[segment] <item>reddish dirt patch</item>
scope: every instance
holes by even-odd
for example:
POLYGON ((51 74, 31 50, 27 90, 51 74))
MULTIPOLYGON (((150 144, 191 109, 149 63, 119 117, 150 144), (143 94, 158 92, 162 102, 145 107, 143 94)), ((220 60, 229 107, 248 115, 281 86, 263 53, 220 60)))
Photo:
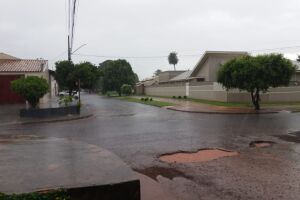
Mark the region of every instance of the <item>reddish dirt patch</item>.
POLYGON ((160 158, 161 161, 171 163, 190 163, 201 162, 205 162, 217 159, 224 157, 236 156, 239 153, 230 151, 218 149, 204 149, 194 153, 186 152, 177 153, 166 155, 162 155, 160 158))

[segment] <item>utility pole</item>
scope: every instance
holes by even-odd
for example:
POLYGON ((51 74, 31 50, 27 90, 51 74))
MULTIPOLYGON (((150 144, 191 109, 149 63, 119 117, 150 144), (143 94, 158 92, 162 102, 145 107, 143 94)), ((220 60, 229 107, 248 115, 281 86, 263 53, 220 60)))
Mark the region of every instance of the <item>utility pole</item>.
POLYGON ((68 36, 68 61, 71 61, 71 56, 72 52, 71 51, 70 45, 69 34, 68 36))

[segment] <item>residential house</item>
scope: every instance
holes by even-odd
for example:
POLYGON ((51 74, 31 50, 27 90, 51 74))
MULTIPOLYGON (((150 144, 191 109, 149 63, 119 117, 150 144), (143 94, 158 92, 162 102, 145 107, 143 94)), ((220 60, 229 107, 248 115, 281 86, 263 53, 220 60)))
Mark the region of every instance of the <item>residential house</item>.
POLYGON ((49 101, 51 97, 56 95, 58 91, 58 87, 54 78, 54 71, 48 70, 48 61, 41 59, 21 59, 4 53, 0 53, 0 104, 20 104, 25 103, 24 99, 16 94, 12 91, 10 86, 12 81, 23 77, 32 76, 37 76, 45 78, 49 82, 50 90, 44 97, 40 99, 40 103, 45 103, 49 101))
MULTIPOLYGON (((221 85, 217 83, 217 73, 220 66, 231 59, 248 55, 248 52, 236 51, 206 51, 195 66, 192 71, 181 71, 177 76, 165 75, 164 73, 169 74, 175 74, 175 72, 164 72, 157 77, 163 77, 162 79, 158 78, 159 81, 155 84, 149 85, 144 87, 144 94, 155 96, 187 96, 191 98, 229 102, 247 102, 251 101, 250 96, 247 92, 242 92, 238 90, 225 90, 221 85)), ((266 102, 274 102, 283 101, 287 102, 296 101, 300 101, 300 86, 298 86, 300 82, 300 64, 297 62, 293 62, 298 68, 296 73, 291 80, 291 86, 289 87, 271 88, 268 93, 262 94, 262 100, 266 102)))

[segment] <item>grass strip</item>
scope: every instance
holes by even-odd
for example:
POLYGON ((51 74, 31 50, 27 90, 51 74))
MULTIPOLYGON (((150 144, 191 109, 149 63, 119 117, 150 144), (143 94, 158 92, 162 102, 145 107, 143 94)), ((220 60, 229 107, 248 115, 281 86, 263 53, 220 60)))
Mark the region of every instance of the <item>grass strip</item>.
POLYGON ((161 107, 170 106, 174 106, 175 104, 167 102, 159 101, 155 100, 149 101, 151 100, 145 101, 145 100, 143 101, 140 99, 132 97, 118 97, 118 99, 123 100, 130 102, 139 103, 152 106, 161 107))

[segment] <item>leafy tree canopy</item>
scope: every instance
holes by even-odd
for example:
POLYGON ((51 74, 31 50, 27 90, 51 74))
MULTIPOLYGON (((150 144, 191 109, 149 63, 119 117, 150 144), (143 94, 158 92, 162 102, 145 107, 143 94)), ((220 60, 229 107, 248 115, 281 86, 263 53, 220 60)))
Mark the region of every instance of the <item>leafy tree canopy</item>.
POLYGON ((256 110, 260 110, 260 92, 267 92, 270 87, 274 87, 285 86, 289 85, 290 80, 292 76, 296 69, 292 62, 284 57, 280 54, 269 54, 271 55, 247 56, 233 59, 221 66, 218 72, 218 82, 220 83, 227 89, 237 88, 238 89, 247 91, 251 93, 251 98, 256 110))
POLYGON ((179 60, 176 52, 171 52, 168 57, 169 64, 170 64, 174 65, 174 70, 176 71, 175 65, 178 63, 179 60))
POLYGON ((99 73, 96 66, 89 62, 83 62, 75 65, 71 62, 69 61, 59 61, 61 62, 56 62, 56 73, 55 77, 61 89, 68 89, 70 95, 72 91, 78 88, 78 82, 80 79, 81 87, 84 88, 89 89, 93 89, 98 79, 99 75, 99 73))
POLYGON ((119 60, 115 60, 114 61, 110 60, 105 61, 99 65, 99 72, 102 77, 102 92, 105 93, 108 91, 117 91, 120 96, 121 94, 121 87, 123 84, 127 84, 133 86, 137 80, 137 76, 133 71, 130 64, 125 60, 119 60))
POLYGON ((76 88, 76 80, 74 79, 74 75, 73 73, 75 69, 75 66, 72 61, 60 61, 55 63, 56 69, 55 78, 58 84, 61 89, 67 89, 71 95, 72 91, 76 88))
POLYGON ((75 69, 73 73, 73 77, 76 83, 79 79, 80 80, 82 89, 83 88, 89 89, 93 89, 98 79, 99 75, 98 71, 96 66, 89 62, 83 62, 75 65, 75 69))
POLYGON ((35 76, 28 76, 28 77, 15 80, 11 82, 11 86, 12 90, 29 102, 30 105, 34 108, 36 107, 39 102, 39 99, 43 97, 49 90, 49 86, 47 81, 46 79, 35 76))

